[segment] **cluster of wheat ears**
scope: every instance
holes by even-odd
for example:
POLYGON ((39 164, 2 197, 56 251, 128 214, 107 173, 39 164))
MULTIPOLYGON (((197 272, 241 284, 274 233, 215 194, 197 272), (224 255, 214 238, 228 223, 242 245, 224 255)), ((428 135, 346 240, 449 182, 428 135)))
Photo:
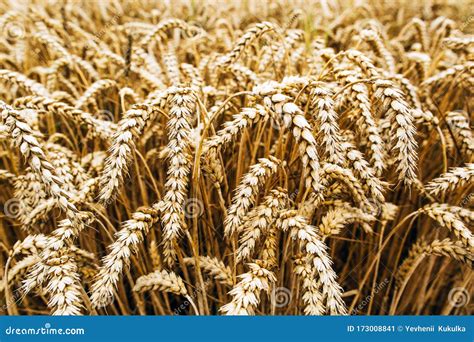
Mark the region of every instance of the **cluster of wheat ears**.
POLYGON ((473 7, 468 2, 412 1, 250 1, 63 1, 1 2, 0 7, 0 161, 1 302, 3 314, 136 314, 225 315, 464 314, 472 313, 473 212, 474 140, 471 129, 474 75, 474 38, 471 33, 473 7))

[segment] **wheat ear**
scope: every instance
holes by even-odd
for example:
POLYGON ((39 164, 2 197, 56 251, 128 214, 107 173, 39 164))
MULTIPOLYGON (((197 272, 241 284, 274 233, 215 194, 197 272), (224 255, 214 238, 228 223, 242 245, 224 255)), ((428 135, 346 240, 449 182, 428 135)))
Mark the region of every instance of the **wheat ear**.
POLYGON ((49 92, 42 84, 28 78, 24 75, 20 73, 4 69, 0 69, 0 79, 8 83, 17 85, 24 89, 30 93, 35 95, 44 96, 49 96, 49 92))
POLYGON ((115 125, 111 122, 97 119, 90 114, 67 104, 54 99, 40 96, 28 96, 16 100, 15 103, 16 106, 38 110, 42 110, 48 112, 57 113, 67 119, 71 119, 79 125, 86 125, 93 136, 97 136, 107 141, 111 138, 115 125))
POLYGON ((344 301, 342 299, 342 289, 337 282, 337 277, 332 267, 332 262, 327 252, 327 247, 318 235, 316 228, 308 224, 305 218, 300 215, 294 210, 286 210, 281 213, 279 218, 276 224, 284 231, 289 230, 290 237, 294 240, 298 240, 300 248, 308 256, 308 260, 311 266, 315 269, 320 281, 322 285, 322 292, 326 303, 326 307, 331 315, 339 315, 347 313, 344 301))
POLYGON ((168 134, 169 164, 165 186, 165 194, 162 201, 161 208, 162 214, 161 218, 163 229, 163 242, 165 245, 165 262, 170 266, 175 258, 175 242, 186 227, 185 219, 183 209, 187 195, 188 178, 190 171, 190 140, 191 128, 190 123, 195 110, 195 97, 190 88, 177 89, 170 99, 170 118, 167 125, 168 134))
POLYGON ((341 167, 335 164, 325 163, 321 171, 322 185, 327 187, 330 180, 338 181, 344 185, 349 191, 352 197, 353 201, 363 208, 367 207, 371 207, 372 205, 368 200, 361 184, 354 175, 350 169, 341 167))
POLYGON ((459 142, 460 146, 461 153, 465 156, 468 161, 472 161, 474 154, 474 139, 470 125, 468 115, 464 112, 453 111, 455 112, 448 112, 446 116, 446 120, 449 126, 452 130, 455 137, 455 140, 459 142))
POLYGON ((403 93, 398 89, 394 85, 391 81, 376 80, 374 83, 375 88, 377 89, 375 95, 381 99, 382 107, 390 121, 392 126, 391 131, 391 136, 394 137, 392 144, 392 149, 396 154, 396 159, 397 165, 396 170, 398 173, 398 179, 409 185, 414 181, 417 180, 416 169, 418 157, 417 155, 416 129, 413 122, 413 109, 410 108, 403 97, 403 93))
POLYGON ((353 169, 355 174, 363 181, 363 185, 369 190, 371 197, 374 202, 378 204, 384 202, 384 197, 383 192, 384 188, 384 184, 376 175, 376 171, 370 167, 369 163, 364 159, 363 154, 359 151, 351 144, 346 142, 342 144, 342 145, 347 154, 346 158, 349 162, 349 166, 353 169))
MULTIPOLYGON (((317 194, 321 189, 321 185, 319 181, 319 174, 320 168, 318 152, 316 146, 316 139, 312 133, 313 129, 298 106, 293 103, 289 102, 283 105, 282 109, 285 122, 291 122, 293 135, 295 139, 299 144, 299 151, 303 166, 307 175, 305 176, 306 180, 306 188, 312 188, 317 194)), ((272 98, 275 99, 274 95, 272 98)))
POLYGON ((371 224, 377 219, 373 216, 365 213, 360 209, 347 206, 340 207, 336 207, 327 211, 325 215, 321 218, 321 222, 317 228, 321 235, 326 236, 336 235, 340 233, 344 226, 355 222, 360 223, 362 227, 366 233, 372 233, 373 231, 371 224))
POLYGON ((444 194, 448 192, 453 192, 457 189, 462 188, 466 186, 471 184, 474 180, 474 163, 468 163, 462 167, 456 167, 452 168, 447 172, 429 182, 425 187, 428 192, 433 195, 438 196, 444 194))
MULTIPOLYGON (((281 189, 271 190, 270 194, 264 198, 262 204, 252 209, 242 220, 242 234, 239 243, 239 247, 236 256, 237 261, 249 259, 254 251, 257 243, 261 235, 266 235, 274 224, 274 222, 278 217, 279 211, 286 207, 289 201, 287 193, 281 189)), ((264 255, 264 260, 273 258, 270 244, 265 250, 268 255, 264 255)))
POLYGON ((383 60, 385 66, 392 74, 396 72, 395 61, 392 55, 386 47, 382 39, 378 33, 374 30, 370 29, 365 29, 360 32, 361 38, 369 43, 369 44, 383 60))
MULTIPOLYGON (((233 286, 234 284, 232 275, 232 271, 229 266, 226 266, 223 261, 219 260, 219 259, 206 256, 199 256, 199 265, 202 269, 208 273, 214 278, 224 285, 233 286)), ((184 258, 183 261, 188 265, 192 265, 196 266, 196 262, 195 258, 184 258)))
POLYGON ((47 190, 57 201, 60 207, 65 211, 69 218, 72 218, 77 211, 76 207, 72 204, 68 195, 62 188, 62 182, 54 173, 54 168, 47 159, 42 147, 34 135, 33 131, 29 125, 23 120, 19 112, 0 100, 1 117, 15 145, 19 147, 20 151, 24 156, 31 168, 36 172, 40 179, 45 185, 47 190))
POLYGON ((203 159, 208 159, 210 151, 214 150, 214 151, 218 152, 235 139, 238 134, 245 129, 267 118, 268 118, 268 112, 262 105, 256 105, 255 107, 242 109, 240 113, 233 115, 233 121, 227 121, 222 125, 225 127, 220 130, 213 136, 209 138, 204 142, 203 153, 203 159))
POLYGON ((312 88, 310 93, 311 99, 309 108, 313 116, 319 124, 318 127, 325 150, 326 159, 331 163, 339 165, 343 165, 345 161, 345 156, 341 144, 342 142, 338 124, 337 122, 338 116, 334 109, 334 102, 332 99, 333 93, 328 89, 320 86, 312 88))
POLYGON ((434 220, 454 233, 455 236, 458 237, 467 248, 474 248, 474 237, 468 227, 458 218, 456 214, 450 211, 450 206, 436 203, 425 206, 418 211, 427 215, 434 220))
POLYGON ((302 283, 303 291, 302 300, 305 305, 304 310, 305 315, 323 315, 325 311, 325 306, 323 300, 323 295, 321 292, 321 282, 316 279, 315 271, 311 264, 311 261, 306 258, 297 258, 295 261, 295 267, 294 271, 297 276, 301 279, 302 283))
POLYGON ((254 203, 259 190, 270 176, 276 172, 280 161, 271 156, 268 159, 264 158, 260 158, 258 163, 250 167, 250 171, 243 176, 236 190, 232 200, 232 203, 228 209, 224 224, 224 229, 226 236, 231 236, 236 232, 240 232, 242 229, 242 220, 250 208, 254 203))
POLYGON ((453 241, 449 239, 445 239, 443 240, 435 240, 430 243, 423 240, 416 242, 411 248, 407 257, 399 267, 396 275, 398 287, 399 285, 407 281, 407 277, 412 274, 413 271, 424 256, 429 255, 444 256, 452 258, 466 264, 471 268, 474 261, 474 255, 466 249, 460 241, 453 241))
POLYGON ((275 275, 270 271, 265 268, 265 263, 257 261, 256 262, 247 264, 249 268, 249 271, 238 276, 241 279, 228 294, 232 296, 232 301, 220 308, 221 312, 226 315, 253 315, 260 301, 260 295, 261 291, 269 292, 272 284, 276 281, 275 275))
POLYGON ((95 101, 95 96, 100 92, 113 87, 117 85, 115 81, 107 79, 102 79, 104 80, 99 80, 93 83, 76 102, 75 105, 78 108, 84 108, 89 104, 95 101))
POLYGON ((385 153, 385 149, 383 141, 380 135, 379 128, 371 112, 372 105, 369 99, 369 92, 367 86, 362 83, 356 83, 359 78, 355 76, 352 70, 344 70, 338 71, 336 75, 345 81, 344 84, 350 85, 350 95, 349 97, 352 105, 357 108, 359 115, 356 124, 356 128, 367 141, 369 149, 368 154, 372 165, 375 171, 376 176, 380 176, 385 168, 384 157, 385 153))
POLYGON ((72 243, 74 238, 78 236, 82 229, 93 221, 93 217, 88 213, 80 212, 77 216, 71 219, 62 220, 59 224, 57 229, 53 231, 46 241, 46 245, 39 255, 40 260, 31 270, 23 283, 23 290, 26 294, 36 287, 41 288, 46 282, 45 293, 50 297, 48 305, 53 311, 54 315, 79 315, 83 306, 81 292, 82 288, 76 262, 76 256, 73 252, 73 248, 72 243))
POLYGON ((269 31, 275 30, 275 26, 268 22, 263 22, 257 24, 253 27, 246 31, 244 35, 237 41, 234 48, 219 61, 219 67, 226 68, 235 62, 240 56, 245 49, 247 47, 256 39, 265 33, 269 31))
POLYGON ((118 282, 124 267, 129 264, 129 260, 132 252, 136 251, 137 247, 151 227, 154 224, 158 221, 158 215, 159 211, 155 208, 143 208, 132 214, 132 219, 124 222, 121 230, 116 233, 116 241, 109 246, 110 253, 104 257, 98 274, 91 288, 91 302, 94 307, 99 307, 108 305, 113 299, 114 290, 118 282))
POLYGON ((118 128, 114 135, 112 144, 104 168, 100 177, 100 188, 99 201, 103 203, 107 203, 114 198, 119 187, 123 181, 124 175, 127 172, 128 166, 135 148, 135 141, 144 128, 151 114, 151 107, 144 105, 134 105, 131 109, 126 112, 123 119, 118 124, 118 128))
POLYGON ((136 280, 135 286, 133 287, 133 291, 138 292, 142 292, 154 290, 158 290, 172 293, 178 295, 187 296, 188 293, 181 277, 180 277, 173 272, 169 272, 165 270, 156 271, 146 275, 142 276, 136 280))

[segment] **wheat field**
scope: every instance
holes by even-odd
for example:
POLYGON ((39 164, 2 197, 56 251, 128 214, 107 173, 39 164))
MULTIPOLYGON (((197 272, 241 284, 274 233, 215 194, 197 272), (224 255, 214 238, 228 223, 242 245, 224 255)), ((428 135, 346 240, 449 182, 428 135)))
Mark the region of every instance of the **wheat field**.
POLYGON ((468 1, 258 1, 254 0, 230 1, 16 1, 0 0, 0 234, 0 304, 4 315, 364 315, 473 314, 473 305, 474 139, 472 132, 474 68, 474 5, 468 1))

